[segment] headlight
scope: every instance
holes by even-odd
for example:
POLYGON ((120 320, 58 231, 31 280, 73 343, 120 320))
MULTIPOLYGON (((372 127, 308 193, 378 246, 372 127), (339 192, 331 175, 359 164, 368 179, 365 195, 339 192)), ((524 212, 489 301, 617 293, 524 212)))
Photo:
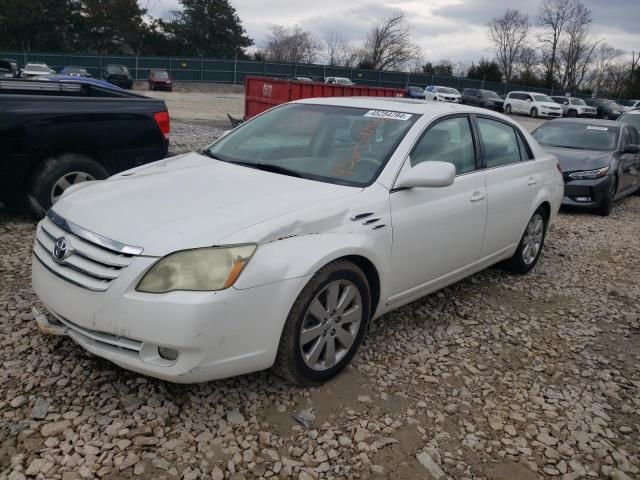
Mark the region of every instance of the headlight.
POLYGON ((201 291, 214 291, 226 289, 233 285, 248 262, 256 249, 256 245, 238 245, 236 246, 200 248, 175 252, 166 256, 153 265, 136 287, 137 291, 148 293, 165 293, 178 290, 201 291))
POLYGON ((571 179, 594 179, 603 177, 607 175, 609 167, 604 167, 604 168, 592 170, 574 172, 568 175, 571 179))

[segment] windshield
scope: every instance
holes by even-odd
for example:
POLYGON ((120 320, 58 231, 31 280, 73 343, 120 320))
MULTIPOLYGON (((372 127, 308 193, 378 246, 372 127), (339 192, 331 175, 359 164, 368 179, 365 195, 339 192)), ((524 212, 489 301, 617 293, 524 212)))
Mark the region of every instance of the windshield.
POLYGON ((533 134, 534 138, 541 144, 547 146, 587 150, 608 151, 614 150, 617 144, 618 128, 605 126, 573 123, 562 123, 548 122, 539 127, 533 134))
POLYGON ((26 70, 32 71, 35 72, 49 72, 49 68, 44 65, 27 65, 26 70))
POLYGON ((212 145, 204 152, 222 161, 235 162, 270 170, 289 170, 294 176, 348 186, 366 186, 374 181, 405 134, 417 119, 418 115, 399 112, 323 105, 288 104, 261 115, 239 127, 212 145))
POLYGON ((351 79, 345 78, 336 77, 335 79, 336 83, 340 84, 351 85, 352 83, 351 79))
POLYGON ((605 100, 604 99, 603 104, 610 108, 615 110, 618 109, 619 111, 620 107, 615 101, 611 100, 605 100))
POLYGON ((533 95, 535 101, 539 102, 543 102, 556 103, 555 101, 548 96, 546 95, 536 94, 538 95, 533 95))
POLYGON ((482 93, 484 96, 484 97, 488 98, 501 99, 501 97, 496 93, 492 91, 489 91, 483 90, 482 93))
POLYGON ((165 71, 155 71, 151 73, 154 78, 163 79, 168 79, 169 77, 167 72, 165 71))
POLYGON ((111 74, 128 74, 128 70, 127 67, 123 66, 108 66, 107 68, 107 72, 111 74))
POLYGON ((459 94, 459 93, 456 89, 445 87, 436 87, 436 91, 439 93, 452 94, 459 94))
POLYGON ((636 128, 640 130, 640 114, 635 112, 633 113, 629 113, 625 114, 620 117, 619 116, 619 121, 622 122, 629 124, 636 127, 636 128))
POLYGON ((570 100, 571 104, 574 105, 582 106, 586 106, 586 103, 581 99, 573 97, 571 97, 570 100))

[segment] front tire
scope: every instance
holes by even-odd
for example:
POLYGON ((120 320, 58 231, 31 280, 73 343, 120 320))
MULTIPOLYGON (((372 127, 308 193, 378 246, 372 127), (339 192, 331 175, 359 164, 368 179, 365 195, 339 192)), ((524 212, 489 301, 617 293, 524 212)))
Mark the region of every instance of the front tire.
POLYGON ((537 118, 538 114, 538 112, 537 108, 533 107, 530 113, 530 116, 533 118, 537 118))
POLYGON ((567 112, 567 116, 572 118, 576 118, 578 117, 577 112, 576 110, 570 110, 567 112))
POLYGON ((28 190, 28 203, 32 214, 38 218, 42 218, 51 207, 61 196, 69 186, 85 181, 106 179, 109 175, 103 166, 86 156, 77 154, 64 154, 57 157, 51 157, 43 161, 32 174, 28 190))
POLYGON ((611 212, 616 191, 617 181, 617 177, 612 177, 611 183, 605 198, 601 202, 597 209, 598 214, 602 216, 609 216, 611 212))
POLYGON ((509 114, 513 113, 512 112, 512 108, 510 104, 509 104, 504 107, 504 113, 509 114))
POLYGON ((528 223, 524 233, 513 256, 504 263, 504 267, 513 273, 524 274, 530 271, 537 263, 543 248, 546 233, 548 218, 545 210, 540 206, 534 213, 528 223))
POLYGON ((347 260, 337 260, 323 267, 316 273, 298 296, 287 318, 280 340, 274 368, 275 372, 294 384, 302 386, 319 384, 337 375, 352 359, 363 339, 370 316, 371 306, 371 296, 370 289, 366 276, 357 266, 347 260))

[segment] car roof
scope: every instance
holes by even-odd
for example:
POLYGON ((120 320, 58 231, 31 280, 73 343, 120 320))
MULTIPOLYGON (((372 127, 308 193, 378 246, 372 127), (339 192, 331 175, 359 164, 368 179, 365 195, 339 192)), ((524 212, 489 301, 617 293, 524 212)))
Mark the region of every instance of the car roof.
POLYGON ((556 118, 551 121, 546 123, 553 125, 558 124, 577 124, 597 126, 608 127, 620 127, 619 123, 613 120, 587 119, 589 118, 556 118))
POLYGON ((372 110, 388 110, 421 115, 430 115, 435 116, 448 113, 476 113, 485 115, 489 115, 509 120, 509 123, 514 123, 503 115, 480 108, 461 104, 457 104, 442 102, 426 102, 419 100, 400 97, 322 97, 302 99, 291 103, 298 103, 350 107, 367 109, 372 110))

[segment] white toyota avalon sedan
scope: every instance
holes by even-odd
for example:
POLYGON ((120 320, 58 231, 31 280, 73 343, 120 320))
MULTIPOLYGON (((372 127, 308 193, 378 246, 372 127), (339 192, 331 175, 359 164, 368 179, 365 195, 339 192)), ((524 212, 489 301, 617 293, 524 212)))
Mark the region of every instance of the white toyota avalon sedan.
POLYGON ((296 384, 313 384, 332 378, 352 359, 372 319, 501 261, 512 272, 525 273, 534 267, 540 255, 548 226, 556 216, 564 192, 556 158, 545 152, 526 131, 501 114, 463 105, 365 97, 309 99, 281 105, 243 124, 200 153, 191 153, 139 167, 103 180, 71 186, 38 227, 33 254, 33 288, 48 311, 33 310, 42 332, 67 335, 87 350, 128 369, 165 380, 184 383, 208 381, 274 367, 277 372, 296 384))

